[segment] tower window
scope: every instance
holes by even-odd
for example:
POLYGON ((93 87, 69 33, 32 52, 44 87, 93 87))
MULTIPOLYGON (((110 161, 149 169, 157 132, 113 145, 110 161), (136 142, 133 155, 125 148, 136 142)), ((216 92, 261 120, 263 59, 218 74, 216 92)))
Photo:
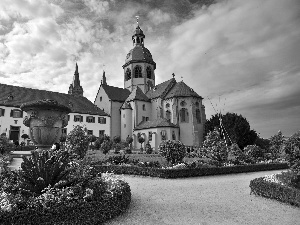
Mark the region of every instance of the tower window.
POLYGON ((125 79, 126 81, 131 79, 131 70, 128 68, 127 68, 125 76, 125 79))
POLYGON ((142 78, 142 70, 141 66, 136 66, 135 69, 135 78, 142 78))
POLYGON ((147 75, 147 78, 150 79, 151 79, 152 75, 152 71, 150 67, 147 67, 146 71, 147 75))
POLYGON ((142 106, 143 111, 147 110, 146 109, 146 107, 144 103, 142 106))
POLYGON ((171 120, 171 113, 168 109, 166 112, 166 118, 167 120, 171 120))

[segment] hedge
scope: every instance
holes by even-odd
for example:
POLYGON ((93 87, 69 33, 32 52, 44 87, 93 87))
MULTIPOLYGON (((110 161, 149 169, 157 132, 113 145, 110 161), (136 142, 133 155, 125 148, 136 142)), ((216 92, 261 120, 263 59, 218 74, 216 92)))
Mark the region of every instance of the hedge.
POLYGON ((300 190, 292 187, 287 186, 272 182, 265 181, 263 177, 261 177, 250 181, 251 195, 252 193, 254 194, 268 198, 273 199, 299 207, 300 207, 300 190))
POLYGON ((104 198, 100 201, 82 202, 73 203, 72 205, 63 205, 46 209, 36 210, 38 209, 28 209, 16 212, 7 212, 1 213, 0 218, 1 224, 13 225, 22 224, 44 224, 51 225, 84 224, 89 225, 100 224, 112 218, 117 216, 127 209, 130 203, 131 199, 131 192, 130 187, 125 181, 120 181, 122 188, 122 194, 116 192, 112 196, 104 198))
POLYGON ((207 168, 177 169, 166 169, 146 167, 133 166, 111 165, 93 165, 94 169, 98 172, 112 172, 116 174, 122 174, 139 175, 155 177, 166 178, 172 178, 193 177, 200 176, 215 175, 237 173, 252 172, 270 170, 285 169, 289 168, 287 163, 272 163, 270 164, 261 164, 241 165, 225 167, 211 167, 207 168))

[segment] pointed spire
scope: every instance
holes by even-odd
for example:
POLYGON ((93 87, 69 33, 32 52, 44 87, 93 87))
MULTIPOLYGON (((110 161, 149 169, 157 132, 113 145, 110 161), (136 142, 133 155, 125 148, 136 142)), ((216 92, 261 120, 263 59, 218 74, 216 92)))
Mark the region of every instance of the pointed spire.
POLYGON ((101 84, 106 85, 107 85, 105 73, 104 69, 103 71, 103 74, 101 82, 101 84))
POLYGON ((78 65, 76 61, 75 75, 76 74, 78 74, 78 65))
POLYGON ((73 81, 69 88, 68 94, 77 95, 83 96, 83 89, 80 84, 78 68, 78 65, 76 61, 76 63, 75 70, 73 78, 73 81))
POLYGON ((144 40, 145 36, 139 25, 139 16, 136 16, 137 21, 135 22, 137 22, 137 26, 134 33, 132 37, 133 43, 133 45, 139 45, 144 46, 144 40))

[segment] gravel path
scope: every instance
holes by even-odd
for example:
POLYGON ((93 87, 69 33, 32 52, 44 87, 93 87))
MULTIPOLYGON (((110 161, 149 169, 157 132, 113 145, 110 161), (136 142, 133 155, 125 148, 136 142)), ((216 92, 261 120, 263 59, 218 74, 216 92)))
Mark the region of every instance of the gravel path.
POLYGON ((300 209, 272 200, 267 199, 250 194, 249 184, 252 179, 269 174, 278 173, 282 171, 265 171, 261 172, 214 176, 177 179, 165 179, 124 175, 124 180, 129 183, 132 193, 132 201, 130 207, 127 212, 116 218, 106 224, 113 225, 119 224, 126 225, 148 225, 153 224, 158 225, 175 224, 186 225, 190 224, 195 225, 213 225, 217 224, 240 225, 244 224, 267 225, 300 225, 300 209))

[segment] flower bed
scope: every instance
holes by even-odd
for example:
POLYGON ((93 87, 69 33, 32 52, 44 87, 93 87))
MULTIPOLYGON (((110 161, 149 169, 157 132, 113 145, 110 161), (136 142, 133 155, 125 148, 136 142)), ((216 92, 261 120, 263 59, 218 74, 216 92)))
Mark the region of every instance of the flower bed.
MULTIPOLYGON (((121 180, 113 180, 109 178, 110 187, 108 193, 106 189, 104 194, 101 190, 87 188, 85 194, 82 199, 78 199, 65 198, 61 201, 61 196, 55 196, 49 197, 49 192, 45 198, 45 195, 39 198, 40 202, 34 200, 32 204, 27 202, 28 206, 22 210, 12 210, 9 205, 5 210, 3 206, 6 200, 2 193, 0 217, 1 224, 100 224, 118 215, 127 209, 131 200, 131 195, 130 186, 125 182, 121 180), (97 196, 89 198, 93 193, 97 196)), ((106 179, 107 178, 102 178, 99 184, 96 182, 94 186, 101 186, 106 179)))
POLYGON ((209 166, 201 168, 157 168, 136 166, 128 164, 122 165, 100 165, 94 164, 94 169, 98 172, 113 172, 116 174, 127 174, 149 176, 153 177, 168 178, 174 178, 191 177, 211 175, 227 174, 234 173, 252 172, 268 170, 287 169, 289 165, 286 163, 272 163, 268 164, 258 164, 242 165, 221 167, 209 166))
POLYGON ((261 177, 250 181, 250 183, 251 193, 268 198, 273 199, 299 207, 300 207, 300 190, 296 188, 289 186, 286 185, 277 180, 276 178, 272 177, 261 177))

